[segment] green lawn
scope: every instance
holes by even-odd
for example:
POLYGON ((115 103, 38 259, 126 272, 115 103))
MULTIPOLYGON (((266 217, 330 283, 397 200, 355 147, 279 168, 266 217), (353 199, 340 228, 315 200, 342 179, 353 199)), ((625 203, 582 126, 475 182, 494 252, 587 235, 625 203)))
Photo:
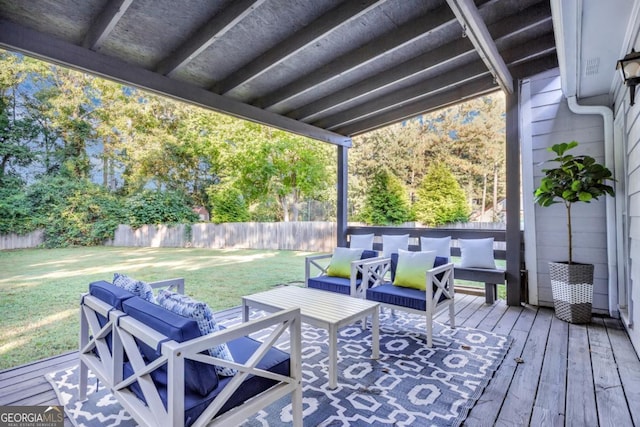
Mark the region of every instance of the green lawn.
POLYGON ((100 280, 111 281, 114 272, 122 272, 140 280, 151 281, 179 277, 185 277, 187 295, 208 303, 214 311, 240 305, 241 296, 267 289, 279 284, 304 280, 304 257, 309 253, 288 251, 187 249, 179 248, 140 248, 86 247, 78 248, 0 251, 0 317, 2 324, 0 331, 0 370, 77 349, 79 326, 79 295, 87 291, 89 282, 100 280))

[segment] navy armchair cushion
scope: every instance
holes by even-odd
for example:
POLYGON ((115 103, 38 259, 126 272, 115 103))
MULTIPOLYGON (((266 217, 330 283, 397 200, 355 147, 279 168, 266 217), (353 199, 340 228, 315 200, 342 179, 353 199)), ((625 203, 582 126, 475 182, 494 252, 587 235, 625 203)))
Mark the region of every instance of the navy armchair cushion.
MULTIPOLYGON (((187 341, 201 336, 200 330, 196 321, 179 315, 140 298, 133 298, 123 302, 124 312, 174 341, 179 342, 187 341)), ((214 365, 188 360, 185 363, 185 388, 205 396, 218 386, 218 379, 214 365)), ((161 357, 160 349, 154 349, 144 343, 138 342, 141 351, 149 362, 161 357)), ((159 376, 166 375, 166 366, 153 372, 152 376, 157 383, 159 376)))
MULTIPOLYGON (((350 295, 351 288, 350 287, 350 279, 340 277, 326 276, 319 276, 314 278, 309 278, 308 283, 308 287, 311 288, 323 290, 346 295, 350 295)), ((361 284, 362 279, 356 279, 356 287, 359 288, 361 284)))
MULTIPOLYGON (((276 381, 260 377, 249 375, 242 384, 222 407, 219 414, 224 413, 268 389, 274 385, 276 381)), ((202 413, 206 408, 218 395, 232 378, 226 377, 220 380, 218 387, 204 396, 185 389, 185 426, 190 426, 202 413)), ((257 365, 257 368, 284 375, 290 375, 290 355, 275 348, 271 348, 257 365)), ((243 337, 227 343, 234 359, 238 362, 244 364, 261 343, 248 337, 243 337)), ((166 369, 153 379, 158 388, 163 404, 167 405, 167 382, 166 369)), ((131 389, 140 400, 146 401, 138 384, 133 382, 131 389)), ((128 363, 125 366, 125 378, 133 373, 128 363)))
POLYGON ((122 302, 130 298, 134 297, 134 294, 120 287, 114 285, 105 281, 97 281, 89 284, 89 293, 104 302, 112 306, 118 310, 123 311, 122 302))

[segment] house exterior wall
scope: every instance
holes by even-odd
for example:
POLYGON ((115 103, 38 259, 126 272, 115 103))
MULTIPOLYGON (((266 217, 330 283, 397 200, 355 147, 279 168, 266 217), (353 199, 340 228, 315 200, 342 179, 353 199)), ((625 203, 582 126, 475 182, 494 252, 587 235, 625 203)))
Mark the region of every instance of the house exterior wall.
MULTIPOLYGON (((628 294, 622 294, 620 304, 622 306, 621 315, 635 349, 640 355, 640 92, 636 91, 636 102, 634 106, 630 106, 629 89, 618 80, 616 84, 615 94, 615 122, 621 136, 614 147, 622 153, 624 167, 621 173, 623 177, 621 189, 618 193, 618 197, 623 197, 624 223, 622 233, 622 241, 620 245, 623 249, 622 258, 618 261, 624 264, 625 273, 620 279, 622 284, 626 287, 628 294)), ((631 43, 637 52, 640 48, 640 36, 635 36, 635 43, 631 43)), ((635 35, 640 31, 636 29, 635 35)))
MULTIPOLYGON (((551 261, 566 261, 568 257, 568 246, 566 209, 562 203, 544 208, 534 204, 530 195, 539 184, 543 174, 542 169, 551 165, 540 164, 555 155, 546 149, 557 143, 576 140, 580 144, 574 152, 593 156, 598 161, 604 164, 604 128, 602 116, 596 115, 579 115, 571 112, 561 89, 559 70, 555 69, 532 77, 523 82, 521 96, 521 114, 526 120, 521 123, 521 139, 523 146, 523 172, 532 174, 533 180, 523 179, 523 190, 530 203, 524 202, 525 228, 529 225, 535 229, 535 233, 525 233, 525 253, 530 251, 536 255, 534 260, 528 259, 527 268, 534 262, 535 275, 530 274, 529 287, 535 287, 530 294, 530 302, 543 306, 553 306, 548 264, 551 261)), ((575 204, 572 208, 573 246, 573 260, 578 262, 595 264, 594 279, 593 312, 608 314, 608 280, 605 203, 602 199, 588 204, 575 204)), ((581 100, 581 103, 596 105, 606 103, 606 99, 581 100)))

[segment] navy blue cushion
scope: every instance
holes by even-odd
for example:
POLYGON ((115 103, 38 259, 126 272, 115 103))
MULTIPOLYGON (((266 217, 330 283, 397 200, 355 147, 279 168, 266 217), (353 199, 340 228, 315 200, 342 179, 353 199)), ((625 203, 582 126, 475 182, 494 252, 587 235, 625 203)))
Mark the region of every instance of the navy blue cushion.
MULTIPOLYGON (((184 342, 201 336, 200 330, 196 321, 179 315, 136 296, 123 302, 123 311, 132 317, 164 335, 169 339, 178 342, 184 342)), ((203 396, 209 393, 218 386, 218 378, 215 371, 215 366, 199 362, 187 360, 185 364, 185 388, 203 396)), ((141 351, 149 362, 161 357, 160 349, 154 349, 144 343, 138 342, 141 351)), ((155 381, 160 381, 159 377, 166 374, 160 369, 151 374, 155 381)))
POLYGON ((360 259, 362 260, 372 258, 374 258, 378 256, 378 252, 374 250, 364 250, 362 253, 362 254, 360 259))
MULTIPOLYGON (((374 250, 364 250, 362 254, 360 259, 362 260, 374 258, 378 256, 378 252, 374 250)), ((362 274, 359 270, 356 277, 358 279, 362 279, 362 274)))
MULTIPOLYGON (((308 287, 311 288, 323 290, 341 294, 350 295, 351 288, 350 287, 350 279, 340 277, 328 276, 317 276, 319 277, 309 278, 308 283, 308 287)), ((358 279, 356 281, 356 286, 358 289, 362 281, 358 279)))
POLYGON ((122 302, 130 298, 134 297, 134 294, 126 290, 105 281, 97 281, 89 284, 89 293, 104 302, 117 309, 118 310, 123 311, 122 302))
MULTIPOLYGON (((222 408, 219 415, 241 404, 250 398, 259 394, 276 384, 274 380, 249 375, 243 383, 234 393, 222 408)), ((185 394, 185 426, 190 426, 202 413, 211 402, 224 388, 232 378, 222 378, 218 387, 205 396, 198 395, 187 390, 185 394)), ((272 347, 257 365, 258 368, 284 375, 290 375, 290 355, 272 347)), ((261 343, 245 336, 227 343, 235 361, 244 364, 261 343)), ((167 380, 165 371, 162 377, 154 381, 158 388, 162 400, 166 409, 167 401, 167 380)), ((138 398, 145 401, 138 384, 134 383, 131 388, 138 398)), ((132 375, 130 364, 125 364, 125 376, 132 375)))
MULTIPOLYGON (((426 311, 426 295, 425 291, 405 287, 395 286, 390 283, 387 283, 367 290, 366 298, 369 300, 384 303, 410 308, 422 311, 426 311)), ((438 303, 446 298, 443 293, 439 298, 438 303)))
MULTIPOLYGON (((398 261, 398 253, 392 253, 391 256, 391 282, 395 281, 395 277, 398 261)), ((447 264, 449 262, 448 258, 442 257, 436 257, 434 263, 434 268, 440 266, 447 264)), ((436 276, 440 281, 442 278, 444 273, 440 273, 440 274, 436 276)))
MULTIPOLYGON (((426 310, 426 294, 424 291, 405 287, 395 286, 392 283, 395 278, 395 272, 398 261, 398 253, 391 254, 391 283, 386 283, 376 287, 367 290, 366 298, 373 301, 406 307, 424 311, 426 310)), ((448 263, 448 258, 440 257, 436 257, 434 263, 434 268, 448 263)), ((441 273, 436 276, 440 281, 445 273, 441 273)), ((438 303, 447 298, 441 294, 438 303)), ((433 285, 434 293, 437 289, 437 286, 433 285)))
MULTIPOLYGON (((122 311, 122 302, 135 296, 130 292, 105 281, 97 281, 89 284, 89 294, 106 303, 118 310, 122 311)), ((100 314, 96 313, 100 327, 104 327, 107 322, 107 318, 100 314)), ((112 347, 112 335, 110 332, 106 337, 107 345, 110 351, 112 347)), ((96 356, 100 357, 100 356, 96 347, 93 351, 96 356)))

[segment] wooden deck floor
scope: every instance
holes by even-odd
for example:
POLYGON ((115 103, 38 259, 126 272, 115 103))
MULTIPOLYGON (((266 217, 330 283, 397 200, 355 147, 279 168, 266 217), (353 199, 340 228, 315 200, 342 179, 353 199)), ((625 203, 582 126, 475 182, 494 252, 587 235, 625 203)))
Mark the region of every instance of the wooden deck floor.
MULTIPOLYGON (((551 309, 532 307, 509 307, 501 300, 492 305, 486 305, 483 297, 457 294, 456 321, 461 325, 511 335, 514 341, 505 359, 467 419, 466 426, 610 426, 622 427, 640 425, 640 362, 622 325, 615 319, 594 317, 589 325, 572 325, 557 319, 551 309)), ((45 374, 77 363, 76 353, 73 352, 0 372, 0 405, 38 405, 57 404, 56 396, 48 382, 43 378, 45 374)), ((239 313, 239 309, 233 309, 220 314, 226 316, 239 313)))

